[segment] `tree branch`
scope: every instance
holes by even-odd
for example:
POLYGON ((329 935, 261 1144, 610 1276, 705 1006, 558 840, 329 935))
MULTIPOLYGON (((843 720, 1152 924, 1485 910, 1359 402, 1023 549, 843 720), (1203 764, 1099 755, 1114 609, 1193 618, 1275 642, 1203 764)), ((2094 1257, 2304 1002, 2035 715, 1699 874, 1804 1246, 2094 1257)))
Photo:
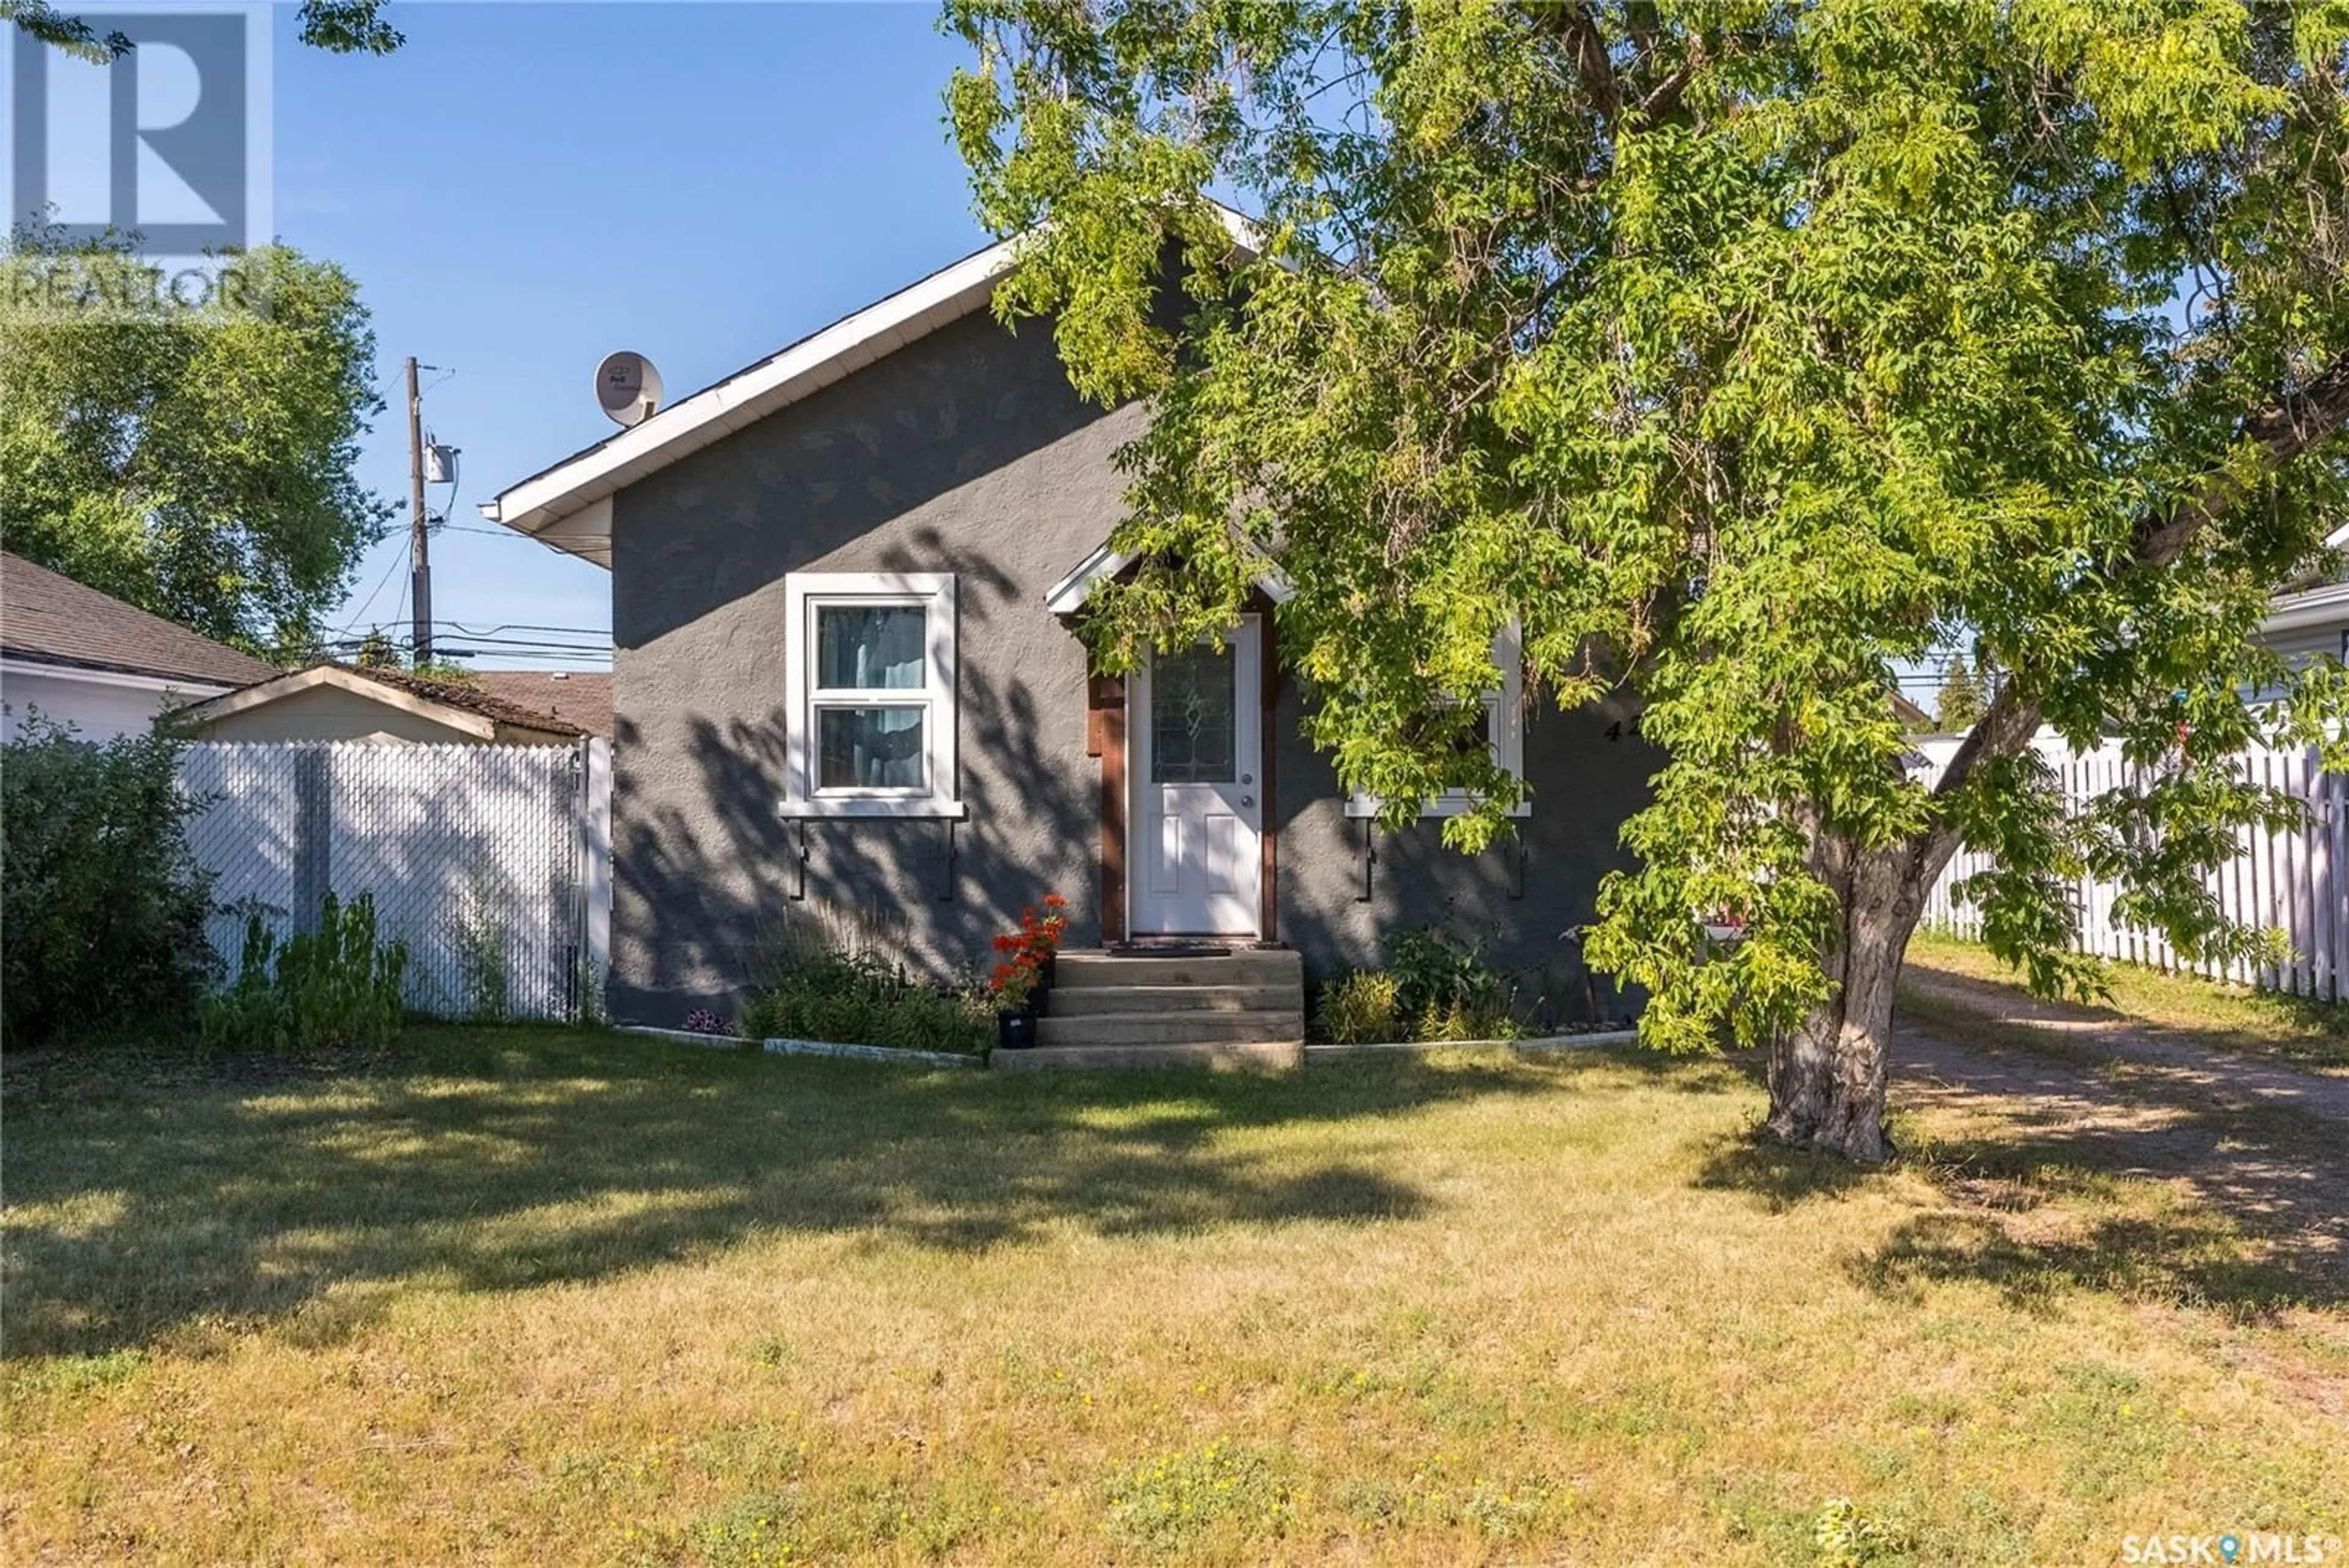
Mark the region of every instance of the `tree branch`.
MULTIPOLYGON (((2240 437, 2263 449, 2262 468, 2277 469, 2349 421, 2349 357, 2343 357, 2298 389, 2287 391, 2244 420, 2240 437)), ((2166 518, 2153 513, 2141 519, 2134 535, 2132 555, 2121 571, 2164 566, 2174 560, 2202 528, 2220 519, 2243 497, 2245 485, 2231 474, 2217 475, 2200 494, 2178 505, 2166 518)))
POLYGON ((1639 105, 1640 118, 1650 124, 1681 118, 1685 91, 1696 75, 1709 61, 1702 36, 1690 37, 1686 57, 1682 63, 1661 79, 1647 93, 1639 105))
POLYGON ((1549 13, 1569 52, 1576 73, 1602 122, 1611 129, 1619 115, 1622 102, 1621 88, 1608 45, 1588 5, 1578 0, 1557 6, 1549 13))
MULTIPOLYGON (((2343 357, 2300 388, 2286 391, 2243 420, 2239 436, 2261 449, 2261 471, 2273 472, 2349 423, 2349 357, 2343 357)), ((2247 494, 2247 482, 2230 472, 2211 477, 2201 492, 2165 513, 2149 512, 2136 524, 2130 555, 2107 575, 2116 578, 2166 566, 2177 558, 2198 534, 2222 519, 2247 494)), ((1934 789, 1937 799, 1952 795, 1984 762, 2019 753, 2037 729, 2041 713, 2038 699, 2022 695, 2023 681, 2009 679, 1952 757, 1934 789)), ((1945 826, 1928 836, 1920 850, 1930 872, 1955 848, 1955 833, 1945 826)))

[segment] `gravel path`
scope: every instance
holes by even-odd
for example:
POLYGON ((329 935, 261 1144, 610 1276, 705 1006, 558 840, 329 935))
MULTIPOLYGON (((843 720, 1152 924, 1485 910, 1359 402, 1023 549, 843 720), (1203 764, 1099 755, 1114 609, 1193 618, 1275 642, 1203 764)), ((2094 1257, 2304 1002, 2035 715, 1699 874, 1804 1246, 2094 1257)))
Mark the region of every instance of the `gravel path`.
POLYGON ((1902 986, 1998 1023, 2023 1026, 2058 1037, 2084 1053, 2134 1070, 2127 1076, 2158 1078, 2182 1093, 2200 1094, 2222 1106, 2258 1104, 2290 1106, 2316 1116, 2349 1123, 2349 1078, 2309 1073, 2256 1058, 2212 1050, 2162 1032, 2116 1026, 2109 1016, 2033 998, 2012 987, 1912 965, 1904 971, 1902 986))
POLYGON ((2205 1049, 2183 1041, 2132 1030, 2023 996, 2008 988, 1936 971, 1909 971, 1903 987, 1990 1022, 2038 1033, 2046 1050, 2017 1049, 1905 1021, 1896 1027, 1891 1101, 1902 1108, 1994 1109, 2014 1120, 2050 1158, 2132 1175, 2186 1182, 2209 1202, 2265 1234, 2313 1272, 2349 1277, 2349 1083, 2205 1049))

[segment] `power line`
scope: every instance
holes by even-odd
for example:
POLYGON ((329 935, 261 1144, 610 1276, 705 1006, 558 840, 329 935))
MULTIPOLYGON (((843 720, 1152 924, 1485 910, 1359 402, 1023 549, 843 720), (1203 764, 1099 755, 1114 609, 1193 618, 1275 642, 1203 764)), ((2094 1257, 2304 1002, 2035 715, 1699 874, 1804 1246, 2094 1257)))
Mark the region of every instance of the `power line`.
POLYGON ((446 626, 461 636, 484 637, 512 631, 543 632, 608 639, 611 635, 609 628, 575 627, 525 623, 505 623, 481 628, 472 628, 452 621, 434 622, 438 626, 446 626))
POLYGON ((338 629, 347 632, 365 621, 368 611, 399 565, 399 556, 395 553, 389 566, 357 613, 353 622, 338 629))
MULTIPOLYGON (((458 644, 435 643, 434 659, 463 659, 488 658, 493 661, 488 668, 503 668, 502 660, 525 659, 564 665, 592 670, 609 669, 609 659, 578 650, 510 649, 482 649, 458 644)), ((323 650, 332 657, 343 657, 357 653, 367 646, 363 639, 330 644, 323 650)), ((412 656, 413 649, 404 644, 393 643, 387 645, 393 654, 403 657, 412 656)))
MULTIPOLYGON (((435 634, 434 642, 502 649, 548 651, 597 658, 609 658, 614 650, 609 643, 577 643, 530 639, 488 639, 435 634)), ((362 634, 348 632, 324 639, 327 645, 357 645, 378 637, 378 629, 362 634)), ((395 648, 412 646, 411 639, 402 637, 386 637, 382 639, 395 648)))

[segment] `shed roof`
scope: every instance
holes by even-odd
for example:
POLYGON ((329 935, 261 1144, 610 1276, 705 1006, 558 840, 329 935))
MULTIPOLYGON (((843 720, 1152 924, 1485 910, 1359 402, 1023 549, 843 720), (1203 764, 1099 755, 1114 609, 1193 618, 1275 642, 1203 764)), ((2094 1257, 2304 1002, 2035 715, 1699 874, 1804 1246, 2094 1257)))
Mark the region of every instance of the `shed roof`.
POLYGON ((187 708, 183 716, 199 722, 225 718, 326 685, 434 718, 486 741, 495 739, 499 726, 552 734, 579 736, 609 732, 611 707, 609 674, 565 674, 564 682, 579 680, 581 691, 558 701, 551 699, 523 700, 523 692, 535 692, 539 681, 554 686, 543 671, 484 671, 475 680, 453 680, 396 670, 321 662, 299 670, 283 673, 187 708), (502 691, 484 678, 530 677, 524 681, 503 680, 502 691))

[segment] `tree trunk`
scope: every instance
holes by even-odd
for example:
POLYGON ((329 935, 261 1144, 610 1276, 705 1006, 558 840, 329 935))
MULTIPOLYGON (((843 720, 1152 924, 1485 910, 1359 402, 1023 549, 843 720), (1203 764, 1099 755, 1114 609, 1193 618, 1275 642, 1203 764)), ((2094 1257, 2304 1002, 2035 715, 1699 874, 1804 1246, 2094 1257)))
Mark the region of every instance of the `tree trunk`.
MULTIPOLYGON (((1893 1153, 1882 1123, 1895 987, 1905 950, 1928 892, 1958 846, 1958 835, 1946 820, 1909 845, 1866 852, 1812 818, 1810 867, 1840 898, 1841 926, 1822 959, 1833 995, 1770 1050, 1768 1131, 1790 1145, 1834 1152, 1859 1163, 1881 1163, 1893 1153)), ((2244 418, 2239 434, 2257 448, 2257 471, 2271 473, 2299 459, 2311 447, 2349 426, 2349 356, 2343 356, 2244 418)), ((2101 570, 2108 581, 2163 569, 2256 491, 2256 474, 2230 463, 2181 501, 2151 510, 2137 521, 2128 555, 2101 570)), ((1967 786, 1977 767, 2022 752, 2041 722, 2040 700, 2033 683, 2011 677, 1941 772, 1934 794, 1945 801, 1967 786)))
POLYGON ((1769 1114, 1766 1127, 1771 1135, 1788 1145, 1837 1154, 1858 1164, 1881 1164, 1893 1153, 1883 1122, 1895 988, 1907 942, 1921 912, 1926 888, 1920 877, 1930 865, 1937 875, 1939 858, 1909 849, 1860 853, 1843 846, 1826 846, 1820 858, 1842 894, 1841 928, 1825 966, 1837 989, 1829 1000, 1772 1045, 1768 1063, 1769 1114))

